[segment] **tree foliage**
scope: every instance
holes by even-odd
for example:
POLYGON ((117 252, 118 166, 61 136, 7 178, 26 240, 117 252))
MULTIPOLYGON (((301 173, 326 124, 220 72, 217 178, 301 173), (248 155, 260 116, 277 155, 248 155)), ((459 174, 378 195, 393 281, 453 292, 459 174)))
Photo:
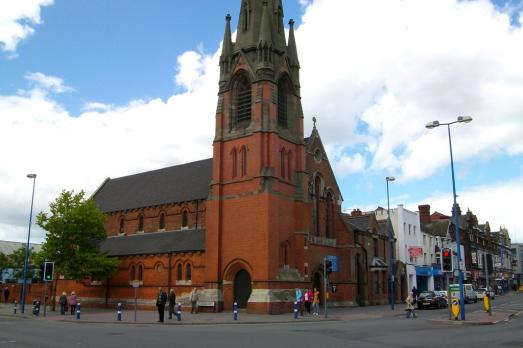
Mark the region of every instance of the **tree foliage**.
POLYGON ((42 257, 49 261, 55 261, 55 271, 69 279, 80 280, 87 278, 98 279, 111 276, 116 270, 119 263, 117 259, 107 257, 99 248, 99 241, 106 238, 104 226, 104 216, 93 200, 86 199, 83 190, 79 193, 64 190, 56 200, 50 204, 50 214, 42 212, 37 215, 37 224, 48 232, 42 247, 42 257))

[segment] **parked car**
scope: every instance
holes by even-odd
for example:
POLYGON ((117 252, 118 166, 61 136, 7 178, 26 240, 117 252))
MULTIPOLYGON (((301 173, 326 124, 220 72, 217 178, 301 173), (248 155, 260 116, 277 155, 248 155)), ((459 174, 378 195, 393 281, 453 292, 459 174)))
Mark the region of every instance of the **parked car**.
POLYGON ((479 299, 483 299, 483 298, 487 293, 488 292, 490 296, 490 299, 494 299, 495 298, 495 294, 494 291, 490 290, 488 290, 485 288, 478 288, 476 291, 478 300, 479 299))
POLYGON ((448 295, 447 291, 443 290, 436 291, 435 289, 434 293, 438 296, 442 297, 446 300, 447 306, 448 304, 448 295))
POLYGON ((437 309, 448 306, 447 305, 447 301, 444 297, 436 295, 437 294, 433 291, 423 291, 419 294, 417 304, 418 309, 431 308, 437 308, 437 309))

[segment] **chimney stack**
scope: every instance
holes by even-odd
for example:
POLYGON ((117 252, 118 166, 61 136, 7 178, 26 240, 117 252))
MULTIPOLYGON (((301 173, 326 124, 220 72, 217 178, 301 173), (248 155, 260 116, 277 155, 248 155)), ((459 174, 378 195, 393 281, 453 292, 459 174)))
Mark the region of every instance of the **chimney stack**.
POLYGON ((420 218, 420 223, 423 224, 427 224, 431 222, 430 209, 430 205, 426 204, 424 205, 420 205, 418 206, 420 218))

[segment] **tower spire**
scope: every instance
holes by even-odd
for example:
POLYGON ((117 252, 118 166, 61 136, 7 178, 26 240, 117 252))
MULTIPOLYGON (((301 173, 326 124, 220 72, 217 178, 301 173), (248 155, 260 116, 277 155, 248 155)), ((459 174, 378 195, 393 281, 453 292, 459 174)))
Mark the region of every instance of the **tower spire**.
POLYGON ((227 13, 226 20, 226 25, 222 47, 222 52, 220 58, 220 85, 224 85, 224 83, 228 80, 231 66, 230 68, 231 59, 233 51, 233 45, 231 35, 231 31, 230 24, 231 16, 227 13))
POLYGON ((299 77, 300 64, 299 62, 296 43, 294 31, 294 20, 290 18, 289 24, 290 28, 289 31, 289 35, 287 49, 287 54, 289 62, 292 78, 294 82, 296 90, 299 92, 300 88, 299 77))
POLYGON ((257 49, 257 58, 258 64, 257 69, 260 73, 257 75, 262 76, 267 76, 267 72, 273 69, 273 48, 272 31, 268 9, 268 0, 263 0, 263 8, 261 20, 261 25, 257 49))

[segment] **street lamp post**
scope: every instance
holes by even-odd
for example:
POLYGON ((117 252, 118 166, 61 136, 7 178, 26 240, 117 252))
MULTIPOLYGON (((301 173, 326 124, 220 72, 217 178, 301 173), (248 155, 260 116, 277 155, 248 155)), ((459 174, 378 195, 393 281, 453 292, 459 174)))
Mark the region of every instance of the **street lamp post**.
POLYGON ((27 178, 33 179, 33 186, 31 203, 28 233, 25 253, 23 275, 22 297, 21 304, 21 313, 24 313, 25 309, 26 297, 26 281, 28 264, 29 254, 29 250, 30 236, 32 221, 34 195, 36 178, 37 174, 27 174, 27 178))
POLYGON ((387 189, 387 214, 388 212, 387 219, 387 229, 389 241, 389 269, 390 279, 389 283, 390 291, 390 300, 391 310, 394 310, 395 298, 394 290, 395 282, 393 270, 393 241, 391 225, 390 212, 389 186, 389 182, 394 181, 396 177, 389 176, 391 177, 386 177, 387 189))
POLYGON ((456 244, 458 264, 458 280, 460 296, 460 306, 461 320, 465 320, 465 307, 464 302, 463 279, 463 275, 461 267, 461 260, 460 231, 458 211, 456 190, 454 168, 452 146, 450 127, 450 125, 457 123, 468 123, 472 121, 472 117, 468 116, 459 116, 456 121, 451 122, 447 123, 440 123, 438 120, 430 122, 425 127, 429 129, 435 128, 442 125, 446 125, 448 129, 448 134, 450 151, 451 167, 452 178, 453 192, 453 209, 454 223, 456 231, 456 244))

